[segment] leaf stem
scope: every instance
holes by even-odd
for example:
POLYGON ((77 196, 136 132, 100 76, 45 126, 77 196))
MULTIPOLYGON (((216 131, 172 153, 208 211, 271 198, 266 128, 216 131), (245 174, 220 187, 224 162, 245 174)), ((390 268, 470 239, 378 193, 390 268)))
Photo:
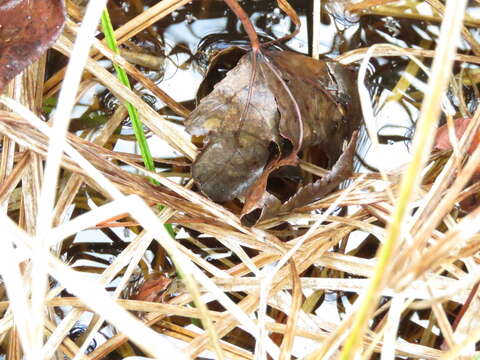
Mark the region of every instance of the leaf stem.
POLYGON ((244 10, 238 3, 236 0, 224 0, 225 2, 235 14, 241 22, 249 38, 253 52, 256 53, 260 50, 260 43, 257 34, 253 25, 248 16, 244 10))

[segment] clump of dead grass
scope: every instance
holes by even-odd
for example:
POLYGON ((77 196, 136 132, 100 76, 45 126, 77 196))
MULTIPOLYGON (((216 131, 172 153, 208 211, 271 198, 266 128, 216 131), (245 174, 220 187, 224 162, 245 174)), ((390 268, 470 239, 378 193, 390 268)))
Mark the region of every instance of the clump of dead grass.
MULTIPOLYGON (((474 115, 471 124, 455 150, 441 165, 429 156, 445 90, 452 76, 453 60, 479 63, 480 56, 455 55, 459 33, 467 34, 470 19, 462 21, 466 1, 448 0, 445 9, 439 1, 427 0, 442 15, 445 28, 434 51, 380 45, 341 55, 340 62, 368 61, 371 56, 407 56, 423 65, 416 57, 434 56, 428 91, 424 97, 410 164, 398 171, 356 175, 348 187, 300 210, 271 219, 251 228, 243 227, 237 215, 191 190, 189 181, 183 185, 141 168, 137 157, 109 150, 107 143, 127 112, 120 106, 91 142, 66 132, 79 87, 82 67, 92 77, 84 81, 101 83, 120 99, 136 106, 147 128, 190 161, 196 157, 196 148, 187 137, 95 61, 103 56, 115 62, 183 117, 188 111, 164 93, 132 65, 92 37, 105 1, 91 2, 85 11, 69 2, 70 19, 55 49, 80 63, 70 63, 74 70, 57 73, 44 84, 40 76, 44 62, 40 61, 15 80, 7 94, 1 97, 0 130, 3 136, 0 170, 0 197, 4 216, 0 220, 6 238, 0 243, 1 273, 9 301, 2 301, 3 315, 0 328, 8 358, 20 358, 22 349, 28 359, 62 357, 101 360, 130 340, 151 357, 194 358, 207 349, 214 350, 216 359, 291 358, 293 343, 300 338, 312 340, 317 350, 303 353, 309 359, 344 358, 371 358, 373 353, 380 353, 383 360, 401 357, 447 360, 462 355, 473 357, 480 332, 476 325, 478 310, 478 235, 480 207, 466 213, 458 212, 458 202, 478 189, 469 182, 480 162, 480 149, 467 157, 467 150, 480 125, 480 109, 474 115), (66 238, 99 226, 135 226, 137 235, 95 279, 75 270, 59 259, 66 238), (168 304, 129 299, 118 300, 149 246, 156 241, 166 250, 182 277, 176 279, 168 304), (345 297, 352 303, 338 324, 315 310, 317 301, 329 291, 359 295, 345 297), (360 231, 382 243, 375 259, 343 251, 350 236, 360 231), (71 218, 76 198, 84 185, 96 191, 103 198, 102 204, 71 218), (38 117, 43 93, 49 96, 61 88, 58 113, 50 127, 38 117), (399 335, 412 312, 423 310, 430 315, 411 342, 399 335), (117 332, 87 356, 84 350, 106 320, 117 332), (95 313, 87 332, 76 343, 67 336, 84 313, 95 313), (167 222, 188 230, 187 241, 174 241, 161 225, 167 222), (236 257, 226 258, 208 245, 213 239, 236 257), (245 332, 255 339, 255 348, 243 347, 240 340, 245 332), (191 318, 200 319, 208 331, 187 328, 191 318), (93 50, 83 64, 78 54, 91 45, 93 50), (438 176, 426 182, 427 168, 437 168, 438 176), (191 249, 203 249, 215 262, 210 262, 191 249), (207 307, 189 306, 194 298, 202 298, 207 307), (113 293, 104 289, 117 277, 113 293), (351 211, 338 214, 335 209, 349 206, 351 211), (129 223, 114 222, 128 213, 129 223), (56 279, 55 286, 47 287, 47 278, 56 279), (137 173, 124 171, 124 164, 136 169, 137 173), (58 187, 56 181, 61 166, 62 180, 58 187), (55 315, 58 307, 65 309, 61 317, 55 315), (60 295, 65 288, 75 297, 60 295), (153 186, 147 177, 155 179, 161 185, 153 186), (167 206, 161 212, 154 204, 167 206), (81 29, 74 21, 83 20, 81 29), (143 315, 134 317, 129 310, 143 315)), ((120 44, 189 1, 162 0, 115 31, 120 44)), ((362 67, 358 81, 365 119, 375 146, 375 124, 368 94, 363 88, 362 67)), ((357 3, 357 10, 374 13, 381 11, 397 17, 410 12, 394 5, 378 7, 374 0, 357 3)), ((319 176, 326 171, 304 161, 301 168, 319 176)), ((467 41, 475 52, 479 45, 470 36, 467 41)))

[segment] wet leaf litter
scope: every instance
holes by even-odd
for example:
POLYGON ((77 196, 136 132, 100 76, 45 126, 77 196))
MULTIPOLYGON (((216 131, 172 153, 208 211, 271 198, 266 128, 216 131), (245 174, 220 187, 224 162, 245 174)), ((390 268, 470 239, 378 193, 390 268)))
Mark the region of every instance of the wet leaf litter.
POLYGON ((192 136, 205 136, 204 147, 192 166, 192 175, 202 192, 216 202, 225 202, 241 196, 246 197, 242 211, 242 222, 248 226, 283 210, 287 211, 319 199, 334 189, 351 174, 356 138, 356 130, 360 125, 360 104, 356 88, 354 71, 332 60, 318 60, 289 51, 262 50, 248 52, 239 61, 236 67, 231 70, 199 104, 186 120, 186 129, 192 136), (288 195, 282 205, 282 194, 273 194, 267 190, 270 175, 278 175, 277 180, 283 181, 280 169, 293 166, 298 170, 298 156, 301 151, 312 148, 323 153, 329 168, 334 167, 329 175, 310 184, 299 184, 295 192, 288 195), (341 157, 344 144, 349 141, 348 151, 341 157))
POLYGON ((54 42, 61 32, 65 19, 65 8, 63 0, 9 0, 0 2, 0 93, 7 83, 40 57, 54 42))
MULTIPOLYGON (((390 214, 390 203, 385 191, 377 191, 384 188, 385 180, 379 180, 378 174, 369 174, 365 180, 359 179, 345 192, 338 191, 327 198, 307 206, 298 205, 319 197, 336 183, 332 180, 348 177, 349 168, 348 163, 340 158, 335 162, 326 157, 324 168, 331 171, 322 171, 314 166, 323 163, 311 154, 318 154, 320 145, 305 145, 305 137, 296 136, 303 139, 297 152, 293 140, 278 131, 278 139, 269 143, 268 156, 260 176, 246 192, 218 206, 197 193, 199 187, 189 188, 191 182, 189 160, 184 156, 167 163, 165 158, 156 163, 156 170, 181 181, 184 187, 177 186, 176 192, 168 192, 161 186, 154 186, 138 176, 131 176, 116 164, 124 164, 125 155, 106 151, 85 142, 81 142, 83 152, 92 163, 113 179, 122 191, 128 194, 135 192, 152 205, 159 203, 166 204, 176 212, 170 221, 184 233, 176 238, 178 246, 194 253, 199 261, 194 260, 201 271, 210 274, 218 286, 241 306, 248 303, 253 306, 246 310, 247 315, 257 317, 264 311, 272 319, 277 327, 287 326, 281 333, 272 332, 268 335, 279 346, 292 341, 296 335, 293 320, 298 319, 298 326, 313 325, 308 336, 318 340, 314 346, 320 350, 323 345, 338 338, 341 329, 345 329, 336 319, 344 319, 358 298, 358 294, 365 291, 367 280, 371 275, 377 249, 382 240, 386 221, 390 214), (263 280, 252 275, 256 265, 262 273, 275 267, 280 257, 277 250, 266 246, 275 241, 278 248, 295 246, 304 240, 306 241, 293 256, 292 261, 298 269, 290 269, 289 264, 276 275, 267 309, 258 306, 258 290, 263 280), (257 228, 240 227, 236 221, 247 198, 256 198, 249 196, 250 188, 258 191, 260 201, 253 201, 252 222, 258 217, 262 219, 268 218, 269 214, 280 215, 271 220, 260 223, 257 228), (339 207, 349 207, 348 213, 338 212, 319 227, 315 226, 326 214, 323 210, 339 199, 339 207), (236 253, 238 246, 246 248, 248 258, 238 258, 236 253), (292 153, 301 159, 301 171, 296 162, 286 165, 292 153), (276 300, 279 296, 291 296, 292 301, 279 304, 276 300), (255 186, 261 178, 266 180, 266 186, 255 186), (222 272, 227 272, 234 277, 223 279, 222 272), (296 285, 295 281, 301 285, 303 291, 294 291, 296 285), (257 239, 267 241, 260 244, 257 239), (195 206, 201 203, 209 206, 195 206), (275 206, 269 205, 270 199, 275 206), (102 163, 100 156, 106 159, 102 163), (298 303, 302 303, 300 312, 298 303), (342 176, 334 175, 343 172, 342 176)), ((447 351, 442 334, 450 334, 450 329, 438 331, 435 315, 423 300, 432 298, 423 289, 427 287, 437 299, 448 289, 454 287, 459 290, 449 298, 445 297, 441 302, 454 330, 468 334, 460 325, 468 316, 468 308, 475 311, 475 302, 466 301, 470 287, 465 276, 474 275, 469 267, 478 260, 478 237, 467 239, 451 237, 451 233, 462 229, 462 216, 478 207, 478 200, 473 199, 471 210, 467 210, 462 204, 452 204, 447 216, 426 239, 412 231, 413 239, 405 239, 395 254, 397 264, 407 264, 408 271, 403 270, 383 273, 388 284, 398 284, 398 280, 416 278, 415 283, 402 285, 392 298, 392 291, 382 292, 381 309, 385 309, 389 302, 403 301, 404 289, 419 307, 413 307, 402 313, 394 324, 398 331, 394 334, 396 343, 386 342, 378 345, 375 349, 395 350, 396 357, 427 358, 441 358, 442 352, 436 348, 447 351), (412 241, 416 245, 425 241, 426 246, 413 248, 415 253, 409 252, 412 241), (440 268, 437 264, 446 265, 451 271, 440 268), (435 255, 435 249, 443 252, 444 256, 435 255), (419 325, 417 319, 428 322, 419 325)), ((183 312, 171 314, 174 308, 168 306, 167 315, 160 325, 152 328, 164 337, 175 337, 165 330, 176 326, 177 334, 185 335, 194 323, 189 319, 197 315, 185 293, 186 287, 174 285, 183 283, 179 278, 171 280, 173 272, 168 266, 169 260, 161 250, 152 246, 143 256, 143 250, 138 251, 139 271, 130 278, 138 293, 130 292, 124 296, 133 300, 121 304, 145 321, 157 315, 162 306, 152 304, 140 304, 133 301, 169 302, 184 305, 191 315, 185 316, 184 309, 177 307, 183 312), (158 276, 151 276, 153 269, 158 276), (143 284, 138 289, 136 284, 143 284)), ((131 238, 142 230, 135 221, 116 222, 112 214, 102 230, 107 237, 100 247, 96 239, 92 239, 89 228, 89 240, 78 248, 80 238, 71 237, 62 247, 61 258, 74 269, 89 274, 107 274, 104 270, 111 264, 125 264, 129 261, 124 256, 129 251, 127 244, 143 241, 141 237, 131 238), (120 239, 109 227, 128 230, 122 234, 130 239, 120 239), (81 264, 87 259, 90 265, 81 264)), ((245 327, 240 327, 230 315, 214 301, 207 303, 209 310, 222 312, 213 315, 218 329, 224 329, 218 335, 222 340, 222 345, 228 343, 236 346, 234 357, 241 351, 244 358, 260 356, 255 350, 255 337, 244 331, 245 327)), ((98 207, 111 201, 86 183, 76 195, 73 218, 88 211, 93 200, 98 207)), ((403 71, 407 60, 395 69, 390 58, 377 62, 372 57, 372 75, 388 73, 385 80, 393 87, 398 79, 394 75, 394 71, 403 71), (379 64, 384 68, 380 73, 379 64)), ((208 346, 203 329, 198 329, 184 340, 190 353, 198 355, 208 346), (193 348, 202 338, 204 343, 202 347, 193 348)), ((382 34, 389 30, 384 28, 382 18, 366 15, 359 27, 362 32, 372 24, 382 34)), ((390 313, 384 310, 383 314, 371 318, 371 330, 377 334, 384 330, 385 319, 390 320, 390 313)), ((430 211, 416 210, 417 201, 413 208, 415 215, 412 222, 419 228, 429 219, 430 211)), ((401 87, 404 98, 410 104, 414 98, 416 104, 423 96, 416 89, 401 87)), ((30 136, 29 128, 19 119, 10 122, 13 130, 20 128, 23 136, 30 136)), ((93 358, 116 350, 108 342, 100 345, 93 358)), ((354 143, 349 137, 339 149, 347 159, 354 143), (344 148, 348 140, 350 145, 344 148)), ((444 151, 436 156, 433 165, 435 171, 441 171, 440 161, 446 161, 448 154, 444 151)), ((398 181, 397 173, 388 173, 387 183, 394 191, 398 181)), ((293 349, 295 358, 306 357, 312 349, 298 349, 296 345, 293 349)), ((24 214, 17 216, 15 208, 9 206, 9 216, 19 220, 19 228, 24 214)), ((58 322, 67 315, 67 309, 56 307, 58 322)), ((240 118, 233 130, 245 129, 247 118, 240 118)), ((432 182, 424 180, 422 189, 433 193, 436 188, 431 186, 432 182)), ((199 20, 203 20, 198 9, 186 8, 186 15, 195 14, 199 20)), ((108 354, 103 357, 125 357, 125 348, 117 348, 118 354, 108 354)), ((22 154, 20 149, 15 157, 22 160, 17 165, 28 162, 28 155, 22 154)), ((258 9, 248 8, 253 20, 262 16, 258 9)), ((191 46, 185 58, 202 50, 200 46, 191 46)), ((137 155, 129 154, 128 160, 138 166, 140 161, 137 155)), ((198 144, 205 140, 204 147, 208 146, 209 139, 203 134, 200 139, 192 139, 198 144)), ((478 191, 478 179, 464 192, 478 191)), ((452 114, 452 119, 459 119, 462 115, 475 120, 473 114, 452 114)), ((112 326, 106 323, 99 333, 111 333, 112 326)), ((374 82, 366 80, 370 90, 385 82, 374 82)), ((127 343, 131 355, 144 355, 127 343)), ((107 288, 112 291, 122 286, 115 281, 107 288)), ((16 136, 14 132, 1 132, 5 139, 16 136)), ((382 105, 381 98, 372 95, 375 106, 382 105)), ((196 4, 209 3, 222 6, 223 2, 212 2, 208 1, 197 1, 196 4)), ((400 117, 398 106, 395 111, 387 110, 394 117, 400 117)), ((13 338, 17 329, 13 328, 5 339, 13 338)), ((259 3, 264 7, 267 2, 245 2, 245 6, 259 3)), ((348 49, 357 49, 363 47, 353 42, 348 49)), ((461 175, 461 161, 453 176, 461 175)), ((397 140, 404 141, 406 137, 396 132, 397 140)), ((82 302, 77 298, 74 306, 83 308, 82 302)), ((174 119, 175 123, 183 125, 183 117, 174 119)), ((363 344, 370 344, 372 337, 366 336, 363 344)), ((170 24, 173 19, 184 15, 173 15, 166 22, 170 24)), ((408 119, 415 120, 416 113, 411 111, 408 119)), ((278 109, 276 120, 280 123, 282 115, 278 109)), ((184 47, 182 40, 176 39, 174 43, 184 47)), ((450 150, 451 145, 442 145, 437 142, 437 148, 443 146, 450 150)), ((257 28, 263 32, 262 23, 256 22, 257 28)), ((30 134, 31 143, 36 144, 36 139, 30 134)), ((462 124, 454 124, 457 130, 461 129, 462 124)), ((263 51, 268 50, 273 51, 271 47, 262 47, 263 51)), ((372 301, 371 308, 380 309, 372 301)), ((475 287, 469 300, 477 293, 475 287)), ((215 14, 209 12, 208 17, 215 18, 215 14)), ((426 23, 425 27, 431 29, 433 25, 426 23)), ((273 10, 268 8, 266 14, 270 15, 273 10)), ((2 119, 2 126, 10 124, 2 119)), ((383 154, 392 164, 394 160, 383 154)), ((109 141, 114 144, 118 140, 114 138, 109 141)), ((60 297, 71 296, 63 292, 60 297)), ((138 263, 133 258, 129 264, 138 263)), ((160 26, 160 33, 167 32, 160 26)), ((59 298, 54 301, 72 300, 59 298)), ((197 29, 195 20, 192 29, 197 29)), ((335 352, 330 346, 327 351, 335 352)), ((412 25, 417 26, 419 22, 415 21, 412 25)), ((152 0, 147 6, 157 2, 152 0)), ((189 101, 194 96, 189 93, 189 101)), ((324 357, 316 352, 318 358, 324 357)), ((72 208, 68 202, 65 206, 72 208)), ((403 30, 398 37, 402 38, 403 30)), ((87 82, 92 78, 85 77, 87 82)), ((72 328, 72 339, 75 332, 72 328)), ((236 37, 242 36, 234 32, 236 37)), ((367 159, 370 164, 377 165, 367 159)))

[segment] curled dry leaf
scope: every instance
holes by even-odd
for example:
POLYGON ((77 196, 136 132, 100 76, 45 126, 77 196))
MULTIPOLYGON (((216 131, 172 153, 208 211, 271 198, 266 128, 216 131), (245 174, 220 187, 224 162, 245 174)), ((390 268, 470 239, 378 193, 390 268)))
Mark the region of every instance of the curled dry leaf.
MULTIPOLYGON (((343 145, 358 127, 361 113, 353 72, 335 61, 318 61, 296 53, 264 50, 260 52, 249 52, 242 57, 236 67, 230 71, 200 103, 186 121, 187 131, 194 136, 206 136, 206 146, 193 165, 192 170, 193 177, 203 192, 214 201, 223 202, 245 194, 246 199, 242 214, 247 219, 246 223, 253 223, 260 217, 264 218, 281 207, 280 200, 266 191, 269 175, 286 165, 296 165, 298 152, 312 146, 321 149, 331 167, 341 154, 343 145)), ((346 171, 337 171, 334 181, 338 186, 339 175, 344 175, 346 171)), ((291 204, 299 205, 300 200, 292 200, 291 204)), ((299 195, 298 199, 306 198, 299 195)))
POLYGON ((267 51, 266 56, 268 61, 263 63, 268 82, 278 104, 278 109, 281 115, 279 131, 282 137, 289 140, 297 152, 302 148, 315 145, 320 146, 329 159, 332 165, 341 153, 344 140, 349 139, 354 130, 359 126, 360 107, 355 82, 354 73, 346 67, 334 61, 319 61, 306 56, 290 52, 267 51))
POLYGON ((2 92, 6 84, 29 65, 38 59, 53 43, 59 35, 65 20, 65 10, 63 0, 5 0, 0 2, 0 92, 2 92))
POLYGON ((319 200, 339 186, 342 181, 352 176, 353 163, 358 135, 358 131, 355 131, 346 149, 341 155, 333 167, 330 173, 320 179, 301 188, 298 192, 282 205, 280 209, 281 212, 286 212, 312 202, 319 200))

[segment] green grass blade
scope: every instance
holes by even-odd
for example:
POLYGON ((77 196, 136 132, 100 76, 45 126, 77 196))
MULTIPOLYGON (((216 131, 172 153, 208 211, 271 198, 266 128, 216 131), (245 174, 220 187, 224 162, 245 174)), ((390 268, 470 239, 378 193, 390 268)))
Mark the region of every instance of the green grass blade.
MULTIPOLYGON (((137 110, 133 105, 126 101, 125 105, 132 123, 136 139, 140 149, 140 152, 146 168, 151 171, 155 171, 155 168, 152 156, 143 130, 143 125, 141 121, 137 110)), ((113 28, 108 11, 106 8, 103 12, 101 19, 102 30, 103 30, 108 47, 113 51, 118 54, 120 53, 115 37, 113 28)), ((131 85, 128 78, 127 74, 124 69, 114 63, 113 65, 117 73, 117 76, 122 84, 131 89, 131 85)), ((170 235, 175 239, 175 233, 171 224, 165 224, 165 228, 170 235)), ((151 180, 155 184, 159 184, 155 181, 151 180)))
MULTIPOLYGON (((143 130, 143 126, 138 113, 137 109, 127 102, 125 104, 132 123, 136 139, 146 168, 151 171, 155 170, 153 159, 143 130)), ((115 38, 113 29, 108 12, 105 8, 102 15, 101 22, 103 31, 109 48, 116 53, 119 54, 119 49, 115 38)), ((118 77, 122 84, 131 89, 131 86, 126 73, 124 69, 115 64, 113 64, 118 77)))

